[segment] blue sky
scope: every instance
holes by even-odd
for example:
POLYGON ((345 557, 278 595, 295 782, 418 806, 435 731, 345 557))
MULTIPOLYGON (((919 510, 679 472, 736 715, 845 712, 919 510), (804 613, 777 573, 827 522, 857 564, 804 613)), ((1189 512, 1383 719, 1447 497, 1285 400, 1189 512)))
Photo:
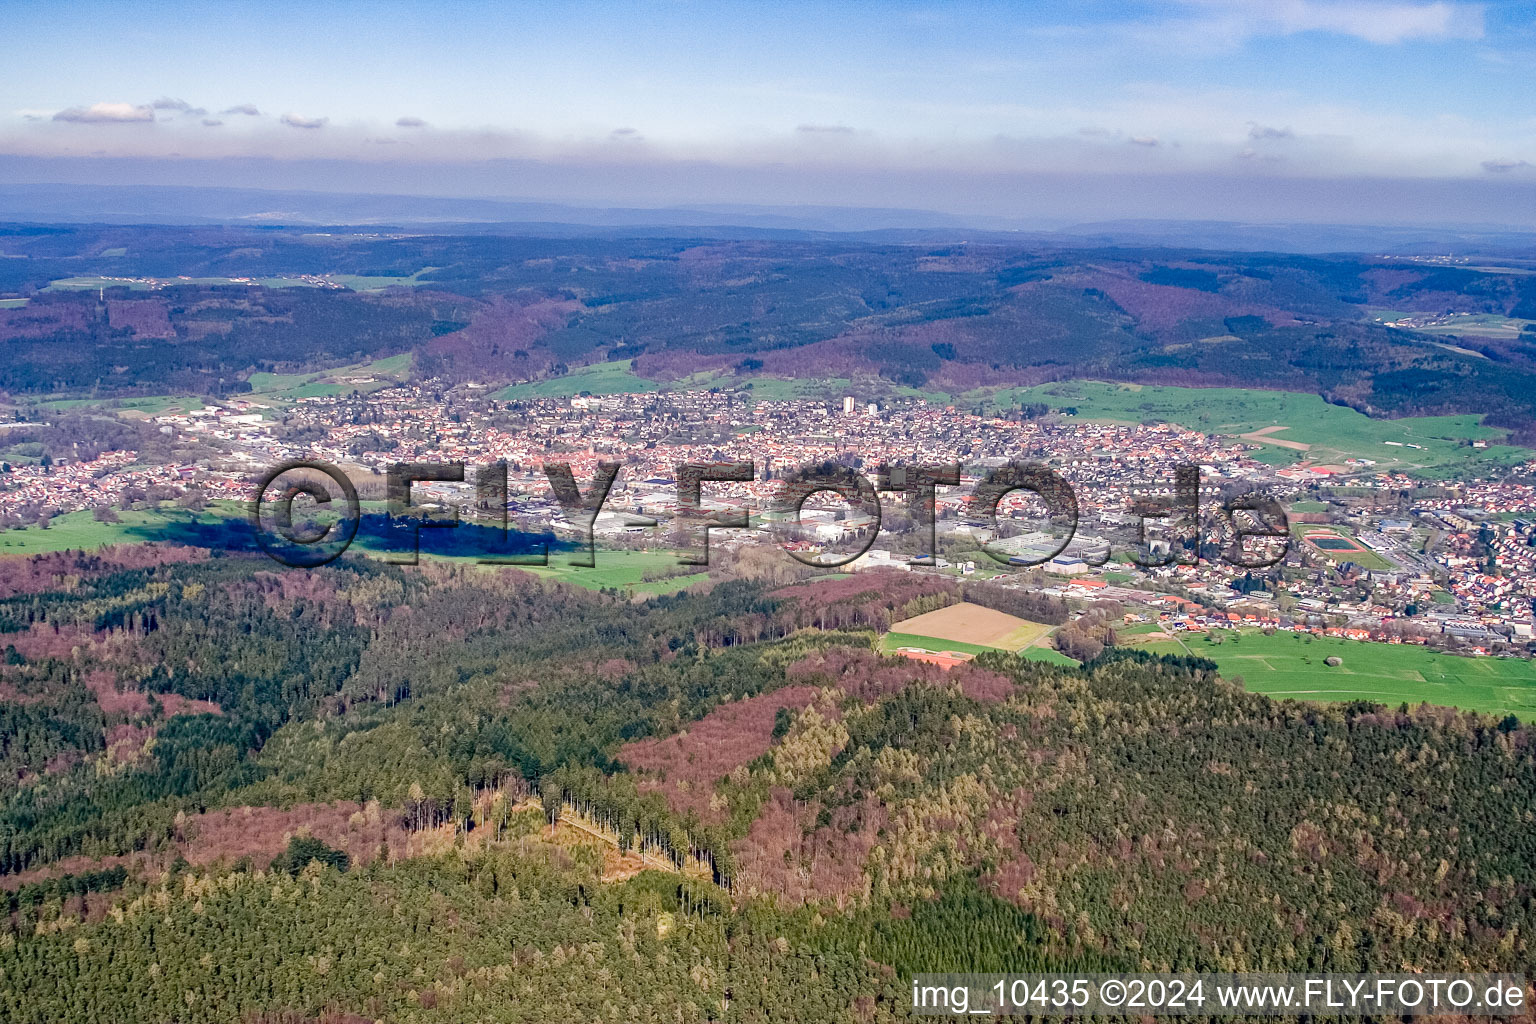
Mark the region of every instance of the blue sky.
POLYGON ((299 188, 313 162, 353 165, 367 187, 641 204, 684 201, 847 202, 850 190, 876 205, 903 205, 935 188, 951 197, 932 206, 1028 215, 1008 186, 1080 176, 1187 179, 1193 197, 1207 178, 1433 181, 1536 183, 1536 2, 1464 3, 1447 0, 1170 0, 1158 3, 668 3, 553 4, 26 4, 7 7, 7 71, 0 78, 0 175, 9 180, 91 176, 92 160, 110 181, 128 159, 171 180, 213 183, 221 163, 240 178, 256 160, 273 186, 299 188), (485 174, 500 166, 572 169, 573 194, 561 194, 559 174, 485 174), (864 190, 826 187, 841 176, 864 190))

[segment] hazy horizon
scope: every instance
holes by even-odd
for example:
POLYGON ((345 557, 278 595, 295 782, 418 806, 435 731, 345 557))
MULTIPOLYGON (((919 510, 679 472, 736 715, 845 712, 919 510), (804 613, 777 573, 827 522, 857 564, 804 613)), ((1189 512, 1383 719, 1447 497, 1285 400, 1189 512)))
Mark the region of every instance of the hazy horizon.
POLYGON ((1261 6, 1228 0, 1171 0, 1167 3, 796 5, 765 10, 743 4, 553 5, 504 9, 488 4, 227 8, 155 5, 128 24, 106 5, 11 11, 11 28, 30 45, 13 53, 0 96, 0 182, 214 186, 492 198, 622 207, 734 204, 902 208, 1039 225, 1114 218, 1207 218, 1277 222, 1536 226, 1536 78, 1536 3, 1485 4, 1418 0, 1286 0, 1261 6))

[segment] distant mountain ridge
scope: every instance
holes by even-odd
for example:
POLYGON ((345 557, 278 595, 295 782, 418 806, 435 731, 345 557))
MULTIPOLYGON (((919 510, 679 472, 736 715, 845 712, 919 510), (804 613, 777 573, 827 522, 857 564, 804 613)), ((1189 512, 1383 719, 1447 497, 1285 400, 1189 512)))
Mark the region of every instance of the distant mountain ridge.
POLYGON ((1053 224, 910 209, 796 205, 703 204, 665 207, 588 206, 529 200, 238 188, 137 185, 37 184, 0 184, 0 221, 27 223, 74 223, 198 225, 217 224, 429 228, 467 234, 696 236, 730 238, 812 238, 830 235, 860 235, 872 241, 925 243, 962 241, 1079 246, 1157 246, 1255 252, 1391 254, 1395 255, 1536 256, 1536 232, 1506 230, 1494 225, 1471 227, 1427 227, 1177 220, 1126 220, 1053 224))
POLYGON ((597 228, 654 227, 735 227, 783 231, 840 233, 875 230, 953 230, 967 227, 961 218, 935 212, 894 209, 799 206, 737 206, 707 205, 654 208, 582 206, 538 201, 389 194, 350 194, 334 192, 134 185, 106 186, 22 184, 0 186, 0 220, 28 222, 205 224, 209 223, 350 225, 493 224, 517 225, 520 232, 530 224, 563 225, 597 228))

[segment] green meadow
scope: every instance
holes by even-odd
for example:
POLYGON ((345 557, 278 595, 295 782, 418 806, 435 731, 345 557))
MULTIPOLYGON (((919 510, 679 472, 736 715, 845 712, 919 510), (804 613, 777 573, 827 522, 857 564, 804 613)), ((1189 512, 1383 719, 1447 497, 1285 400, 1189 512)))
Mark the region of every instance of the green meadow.
POLYGON ((117 410, 137 412, 147 416, 155 416, 171 413, 187 412, 203 408, 204 403, 197 397, 161 395, 136 398, 125 398, 112 401, 110 407, 117 410))
POLYGON ((132 281, 99 277, 73 277, 52 280, 44 290, 51 291, 80 290, 110 288, 126 288, 132 291, 149 291, 151 286, 147 281, 132 281))
POLYGON ((1079 418, 1132 423, 1173 423, 1207 433, 1240 435, 1273 427, 1286 427, 1272 434, 1273 439, 1311 445, 1309 452, 1266 443, 1268 460, 1283 465, 1305 460, 1326 465, 1352 457, 1374 460, 1377 470, 1404 469, 1430 476, 1446 476, 1478 466, 1509 466, 1533 457, 1531 450, 1499 443, 1503 431, 1481 425, 1481 416, 1473 414, 1376 420, 1350 408, 1328 404, 1319 395, 1233 388, 1191 388, 1082 381, 1070 381, 998 391, 990 399, 995 406, 1045 402, 1053 408, 1074 408, 1079 418), (1462 442, 1486 440, 1490 447, 1479 451, 1462 442))
MULTIPOLYGON (((55 516, 46 529, 34 526, 0 532, 0 557, 11 555, 27 556, 66 550, 94 550, 108 545, 141 543, 162 536, 175 536, 177 526, 246 517, 246 507, 242 501, 217 501, 200 514, 167 504, 154 509, 117 511, 120 523, 99 523, 90 509, 55 516)), ((483 566, 488 571, 518 571, 590 589, 616 588, 635 595, 672 593, 708 579, 708 572, 690 572, 657 580, 644 580, 646 574, 679 568, 677 551, 597 550, 595 568, 570 566, 571 551, 551 552, 549 567, 486 565, 476 557, 433 554, 430 539, 423 543, 421 557, 426 560, 450 561, 483 566)), ((349 552, 373 558, 390 558, 374 539, 360 534, 349 552)), ((365 511, 380 511, 380 503, 364 502, 365 511)))
MULTIPOLYGON (((1428 703, 1501 714, 1512 713, 1524 720, 1536 721, 1536 664, 1528 660, 1462 657, 1415 646, 1364 642, 1280 632, 1268 637, 1257 631, 1220 631, 1221 644, 1197 635, 1183 637, 1191 653, 1215 661, 1226 679, 1241 677, 1246 689, 1279 698, 1325 701, 1368 700, 1390 705, 1428 703), (1338 667, 1325 666, 1324 660, 1334 655, 1343 661, 1338 667)), ((1185 653, 1177 640, 1149 639, 1135 645, 1159 653, 1185 653)))
MULTIPOLYGON (((784 378, 765 376, 752 376, 745 383, 750 383, 750 394, 754 399, 766 401, 786 401, 804 398, 829 398, 836 394, 844 394, 853 391, 852 379, 835 377, 821 378, 784 378)), ((736 378, 725 377, 723 381, 735 381, 736 378)))
POLYGON ((1026 659, 1068 667, 1077 667, 1080 663, 1051 647, 1034 646, 1019 650, 1018 655, 1026 659))
POLYGON ((801 398, 836 400, 845 395, 855 396, 860 411, 867 401, 885 402, 891 398, 920 398, 936 404, 946 404, 951 400, 948 393, 895 384, 885 379, 831 377, 821 378, 786 378, 748 374, 744 377, 720 374, 716 375, 696 375, 697 384, 691 379, 680 382, 680 386, 701 386, 750 387, 749 393, 754 399, 772 401, 792 400, 801 398))
POLYGON ((284 374, 261 372, 252 373, 248 379, 252 387, 251 398, 290 402, 305 398, 326 397, 349 394, 353 391, 368 393, 396 384, 409 373, 412 357, 408 352, 372 361, 308 373, 284 374), (348 377, 375 377, 374 382, 366 384, 349 384, 341 380, 348 377))
MULTIPOLYGON (((912 647, 935 652, 952 651, 958 653, 976 655, 989 652, 1008 653, 1000 648, 914 634, 892 632, 882 636, 879 650, 890 654, 902 647, 912 647)), ((1075 668, 1079 663, 1051 647, 1037 645, 1024 648, 1017 652, 1018 656, 1031 660, 1075 668)))
POLYGON ((426 284, 422 279, 424 275, 440 268, 426 267, 406 277, 394 276, 373 276, 342 274, 329 275, 329 280, 354 291, 363 292, 381 291, 390 287, 411 287, 426 284))
POLYGON ((519 401, 540 398, 567 398, 583 394, 600 395, 652 392, 659 390, 658 383, 635 375, 631 369, 631 361, 627 359, 579 367, 560 377, 509 386, 494 394, 493 398, 500 401, 519 401))
MULTIPOLYGON (((283 374, 256 371, 247 378, 253 389, 249 394, 232 396, 281 405, 312 397, 332 397, 357 391, 365 394, 392 386, 404 380, 410 372, 412 356, 409 352, 365 362, 311 372, 283 374), (375 377, 375 381, 365 384, 344 383, 342 377, 375 377)), ((138 413, 148 416, 182 412, 203 408, 205 403, 198 397, 189 395, 158 395, 126 398, 77 398, 44 400, 36 404, 51 410, 91 408, 109 411, 138 413)))
POLYGON ((974 655, 1001 649, 983 645, 906 633, 886 633, 881 643, 881 651, 893 652, 902 647, 918 648, 929 651, 937 652, 952 651, 958 653, 974 655))
POLYGON ((785 377, 753 372, 738 372, 731 370, 705 370, 665 383, 645 381, 642 390, 694 391, 715 388, 740 391, 754 400, 781 401, 804 399, 838 401, 849 394, 855 397, 861 410, 868 401, 884 403, 893 398, 920 398, 943 405, 951 400, 949 393, 895 384, 883 378, 868 376, 853 378, 836 376, 820 377, 785 377))
POLYGON ((245 514, 239 502, 219 502, 203 513, 195 513, 175 506, 165 505, 154 509, 117 511, 120 523, 104 523, 96 521, 92 510, 75 511, 54 517, 46 529, 34 526, 0 532, 0 555, 31 555, 68 550, 94 550, 108 545, 141 543, 152 539, 160 531, 196 522, 211 523, 223 518, 245 514))
POLYGON ((85 398, 44 400, 36 403, 38 407, 52 411, 63 411, 89 408, 102 411, 135 413, 144 416, 156 416, 168 413, 181 413, 203 408, 205 403, 197 396, 183 395, 158 395, 123 398, 85 398))
POLYGON ((680 552, 667 550, 615 550, 597 549, 595 556, 595 567, 570 566, 571 552, 565 551, 551 552, 548 566, 520 566, 516 569, 541 577, 592 589, 616 588, 633 593, 649 594, 673 592, 708 579, 707 572, 699 571, 652 581, 643 580, 646 574, 678 569, 680 552))

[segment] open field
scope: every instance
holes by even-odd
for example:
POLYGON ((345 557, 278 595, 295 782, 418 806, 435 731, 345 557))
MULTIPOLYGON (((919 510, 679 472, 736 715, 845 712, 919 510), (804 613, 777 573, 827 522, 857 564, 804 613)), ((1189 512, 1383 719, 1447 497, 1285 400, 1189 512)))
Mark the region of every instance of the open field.
POLYGON ((327 282, 358 292, 380 291, 389 287, 422 285, 421 276, 437 268, 427 267, 407 277, 393 276, 370 276, 343 274, 322 275, 320 281, 298 277, 265 277, 236 279, 227 277, 124 278, 88 276, 55 279, 48 284, 46 290, 59 291, 125 288, 134 291, 145 291, 163 287, 253 285, 274 289, 289 288, 323 288, 327 282))
POLYGON ((329 280, 354 291, 363 292, 381 291, 390 287, 411 287, 425 284, 421 276, 437 269, 436 267, 426 267, 407 277, 392 276, 368 276, 344 274, 327 275, 329 280))
POLYGON ((1019 656, 1031 660, 1068 667, 1078 667, 1080 663, 1052 647, 1044 646, 1034 646, 1018 651, 1019 656))
MULTIPOLYGON (((707 572, 698 572, 647 582, 642 578, 647 573, 664 571, 679 567, 679 552, 667 550, 606 550, 599 548, 596 553, 594 568, 570 566, 570 552, 551 552, 549 566, 520 566, 515 568, 538 576, 591 589, 618 588, 633 593, 651 594, 673 592, 707 579, 707 572)), ((492 567, 499 570, 513 567, 492 567)))
POLYGON ((999 649, 994 647, 904 632, 889 632, 882 638, 880 649, 884 652, 894 652, 903 647, 919 649, 936 652, 952 651, 957 653, 974 655, 999 649))
POLYGON ((947 404, 951 399, 948 393, 925 388, 915 388, 881 379, 854 379, 838 377, 791 379, 755 375, 748 378, 751 397, 762 400, 785 400, 801 398, 836 400, 846 394, 854 395, 860 408, 868 401, 882 402, 890 398, 919 398, 937 404, 947 404))
POLYGON ((25 298, 5 298, 0 300, 0 309, 10 309, 21 308, 27 305, 30 299, 25 298))
POLYGON ((45 291, 69 291, 125 288, 131 291, 149 291, 164 287, 191 286, 259 285, 270 288, 305 287, 319 287, 300 278, 264 278, 238 281, 225 277, 156 278, 129 279, 125 278, 87 276, 56 279, 48 284, 45 291))
POLYGON ((1240 435, 1245 440, 1272 445, 1297 451, 1310 451, 1311 445, 1275 436, 1283 431, 1289 430, 1289 426, 1271 426, 1260 430, 1240 435))
POLYGON ((157 416, 169 413, 183 413, 203 408, 204 404, 200 398, 184 396, 150 396, 141 398, 128 398, 117 400, 111 403, 110 407, 126 414, 137 414, 147 417, 157 416))
POLYGON ((139 543, 153 538, 158 530, 198 522, 209 523, 244 513, 237 502, 222 502, 201 514, 170 506, 152 510, 118 511, 120 523, 97 523, 92 511, 84 510, 53 517, 47 530, 36 526, 0 532, 0 555, 31 555, 64 550, 94 550, 108 545, 139 543))
MULTIPOLYGON (((248 511, 242 501, 217 501, 201 514, 170 505, 151 510, 117 511, 120 523, 98 523, 89 509, 53 517, 48 529, 34 527, 0 532, 0 555, 31 555, 64 550, 93 550, 110 544, 131 544, 160 539, 186 541, 186 528, 198 524, 210 525, 234 519, 243 520, 248 511)), ((708 572, 696 572, 650 581, 642 579, 646 574, 678 567, 678 551, 598 550, 594 569, 569 566, 570 551, 551 551, 549 567, 482 564, 479 555, 445 554, 433 551, 434 531, 423 531, 420 555, 423 560, 449 561, 485 567, 485 571, 520 571, 590 589, 617 588, 632 594, 672 593, 708 579, 708 572)), ((396 553, 387 551, 369 531, 360 531, 348 554, 393 560, 396 553)), ((364 512, 382 512, 382 503, 364 501, 364 512)), ((236 538, 243 544, 250 538, 243 525, 237 524, 236 538)))
MULTIPOLYGON (((536 398, 564 398, 582 394, 600 395, 665 391, 707 390, 711 388, 744 388, 753 398, 772 401, 812 398, 834 399, 850 393, 864 393, 851 379, 842 377, 812 378, 785 378, 756 375, 743 376, 727 371, 702 371, 675 381, 664 382, 647 379, 633 373, 630 359, 580 366, 559 377, 508 386, 493 396, 499 400, 524 400, 536 398)), ((887 392, 918 397, 919 392, 886 383, 881 385, 887 392)))
MULTIPOLYGON (((1245 688, 1279 698, 1326 701, 1369 700, 1391 705, 1424 702, 1496 713, 1512 713, 1524 720, 1536 721, 1536 664, 1524 660, 1458 657, 1415 646, 1362 642, 1281 632, 1269 637, 1257 631, 1221 631, 1224 642, 1218 644, 1197 634, 1183 637, 1191 653, 1216 661, 1224 678, 1242 677, 1245 688), (1342 659, 1341 666, 1329 668, 1323 660, 1332 655, 1342 659)), ((1156 653, 1184 654, 1178 642, 1150 634, 1134 644, 1156 653)))
POLYGON ((126 288, 133 291, 148 291, 152 286, 146 281, 120 279, 100 277, 72 277, 58 279, 49 283, 44 290, 50 291, 81 290, 107 288, 126 288))
POLYGON ((755 372, 746 373, 724 370, 698 372, 665 385, 663 390, 704 390, 715 388, 741 389, 753 399, 772 401, 800 399, 817 399, 837 401, 847 394, 855 396, 861 408, 868 401, 884 402, 892 398, 920 398, 939 404, 948 404, 952 397, 946 392, 897 384, 884 378, 865 376, 854 378, 839 376, 813 377, 784 377, 755 372))
MULTIPOLYGON (((281 405, 309 397, 329 397, 358 391, 365 394, 397 384, 409 374, 412 357, 409 352, 368 362, 304 373, 286 374, 255 372, 250 375, 252 390, 249 394, 231 396, 281 405), (345 378, 369 378, 375 378, 369 383, 350 382, 345 378)), ((138 397, 49 399, 36 404, 51 410, 91 408, 138 418, 191 411, 205 407, 202 398, 190 395, 154 395, 138 397)))
POLYGON ((1049 632, 1051 627, 967 602, 962 602, 892 624, 891 633, 936 638, 945 642, 955 642, 987 648, 1015 651, 1031 645, 1049 632))
MULTIPOLYGON (((886 653, 894 653, 900 648, 905 647, 937 652, 949 651, 973 655, 1000 650, 995 647, 909 633, 890 632, 883 637, 879 649, 886 653)), ((1030 646, 1017 651, 1018 656, 1031 660, 1075 668, 1080 663, 1049 646, 1030 646)))
POLYGON ((835 401, 848 394, 858 396, 860 403, 892 397, 918 397, 942 403, 949 400, 948 394, 916 389, 876 378, 855 380, 847 377, 782 377, 751 373, 743 374, 728 370, 705 370, 671 381, 652 380, 633 374, 630 359, 579 366, 559 377, 508 386, 492 396, 499 400, 526 400, 536 398, 564 398, 582 394, 599 395, 664 391, 696 391, 714 388, 739 389, 754 399, 773 401, 812 399, 835 401))
POLYGON ((1513 339, 1527 326, 1536 321, 1488 313, 1472 313, 1448 317, 1438 312, 1408 311, 1385 309, 1374 309, 1369 312, 1368 318, 1379 322, 1400 320, 1406 317, 1412 317, 1421 320, 1444 320, 1444 323, 1429 323, 1412 329, 1415 333, 1429 335, 1445 335, 1513 339))
POLYGON ((39 407, 54 411, 61 411, 87 408, 124 414, 134 419, 171 413, 180 413, 203 408, 205 403, 199 397, 187 395, 154 395, 149 396, 118 398, 87 398, 43 400, 37 403, 39 407))
POLYGON ((513 401, 540 398, 566 398, 586 393, 596 395, 653 392, 660 389, 660 384, 635 375, 631 370, 631 361, 627 359, 579 367, 560 377, 509 386, 492 396, 498 401, 513 401))
POLYGON ((1400 469, 1440 477, 1474 465, 1512 465, 1532 457, 1530 450, 1496 443, 1504 432, 1482 425, 1477 414, 1376 420, 1347 407, 1331 405, 1317 395, 1232 388, 1191 388, 1082 381, 1070 381, 999 391, 990 398, 994 405, 1043 402, 1054 408, 1075 408, 1079 418, 1136 423, 1170 422, 1208 433, 1263 436, 1249 438, 1259 444, 1274 445, 1272 462, 1285 465, 1305 458, 1318 465, 1354 457, 1374 460, 1377 470, 1400 469), (1489 448, 1476 451, 1462 441, 1488 440, 1489 448), (1309 446, 1305 453, 1293 447, 1298 444, 1309 446))
POLYGON ((367 393, 394 385, 409 373, 412 357, 409 352, 368 362, 301 374, 252 373, 248 379, 252 387, 251 398, 290 401, 313 397, 331 397, 356 391, 367 393), (368 383, 350 382, 347 378, 374 378, 368 383))
POLYGON ((849 392, 852 388, 852 380, 838 377, 791 379, 761 376, 750 379, 752 398, 768 401, 779 401, 803 398, 829 397, 835 392, 849 392))
POLYGON ((1503 274, 1517 276, 1527 276, 1536 275, 1536 269, 1525 266, 1489 265, 1466 264, 1465 269, 1476 272, 1492 274, 1503 274))

